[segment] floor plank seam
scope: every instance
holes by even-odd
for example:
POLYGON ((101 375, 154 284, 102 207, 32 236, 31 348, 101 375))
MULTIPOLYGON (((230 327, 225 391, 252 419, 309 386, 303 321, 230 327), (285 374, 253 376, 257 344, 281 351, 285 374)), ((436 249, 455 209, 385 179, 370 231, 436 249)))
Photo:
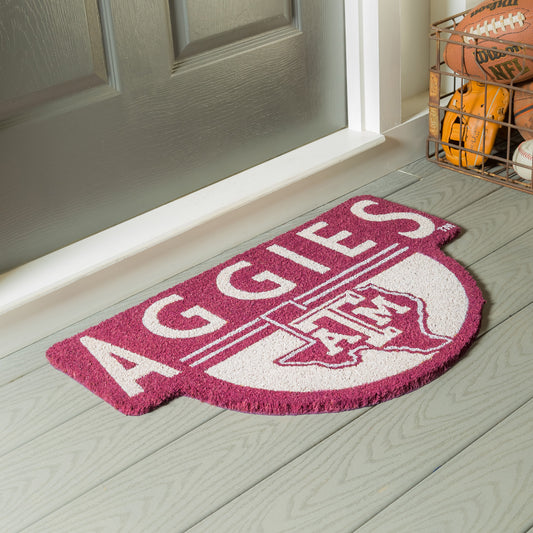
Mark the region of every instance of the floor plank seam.
MULTIPOLYGON (((487 193, 483 195, 478 198, 468 206, 459 208, 452 212, 445 216, 452 216, 459 212, 471 209, 471 206, 479 202, 486 200, 486 199, 494 194, 499 193, 503 190, 503 186, 499 188, 495 189, 487 192, 487 193)), ((463 228, 466 230, 469 228, 463 228)), ((459 237, 460 239, 460 234, 459 237)))
POLYGON ((467 267, 471 267, 475 265, 479 262, 489 257, 503 248, 518 240, 523 237, 529 233, 533 234, 533 228, 529 228, 522 233, 512 238, 508 241, 501 245, 495 248, 489 253, 484 256, 477 259, 474 262, 466 264, 467 267))
POLYGON ((397 501, 416 488, 416 487, 430 478, 444 466, 445 466, 459 458, 469 448, 474 444, 484 438, 490 433, 494 431, 500 424, 517 412, 529 403, 533 401, 533 394, 529 399, 525 401, 519 406, 515 408, 488 429, 468 443, 468 444, 448 458, 435 468, 428 474, 415 483, 408 489, 399 494, 390 502, 363 522, 357 525, 351 533, 355 533, 362 527, 373 520, 376 517, 397 501))
MULTIPOLYGON (((417 164, 421 164, 426 163, 428 162, 426 157, 422 157, 418 159, 417 159, 409 164, 397 170, 405 174, 416 177, 420 179, 422 179, 427 176, 425 176, 417 174, 409 170, 404 170, 405 168, 413 166, 417 164)), ((439 170, 436 166, 432 166, 432 170, 438 171, 439 170)))
POLYGON ((401 172, 411 177, 416 179, 416 181, 414 181, 408 184, 402 186, 392 192, 389 193, 384 196, 384 198, 387 198, 408 188, 419 183, 420 182, 422 178, 400 170, 397 170, 397 172, 401 172))
POLYGON ((398 171, 396 172, 400 172, 403 174, 407 174, 405 175, 411 176, 418 179, 419 180, 423 178, 423 177, 408 171, 404 170, 400 168, 396 170, 398 171))
MULTIPOLYGON (((49 363, 45 360, 41 365, 32 369, 21 375, 16 377, 5 383, 1 384, 0 385, 0 389, 5 386, 11 385, 12 384, 24 377, 30 375, 34 372, 40 370, 48 365, 49 363)), ((14 356, 16 352, 12 352, 14 353, 9 355, 13 355, 14 356)))
POLYGON ((527 308, 532 307, 533 312, 533 302, 529 302, 529 303, 525 305, 519 309, 513 312, 504 318, 499 322, 491 326, 483 331, 477 336, 475 338, 474 342, 475 342, 487 333, 491 331, 497 327, 504 325, 507 321, 511 319, 516 315, 522 312, 527 308))
POLYGON ((502 319, 497 323, 481 331, 477 334, 468 348, 465 352, 460 358, 457 364, 462 360, 468 356, 469 351, 473 349, 480 339, 490 332, 496 328, 501 327, 505 327, 506 322, 511 319, 516 315, 531 306, 533 311, 533 303, 530 302, 515 312, 512 313, 508 316, 502 319))
POLYGON ((26 349, 36 342, 38 341, 32 341, 34 342, 30 342, 30 344, 23 346, 17 349, 16 351, 0 355, 0 361, 1 361, 21 351, 26 349))
POLYGON ((533 518, 531 522, 526 528, 522 533, 532 533, 533 531, 533 518))
POLYGON ((55 430, 59 428, 65 424, 101 405, 103 401, 96 398, 94 399, 99 401, 89 407, 88 407, 55 425, 49 428, 45 431, 34 436, 26 441, 19 443, 13 448, 6 451, 0 453, 0 459, 16 451, 20 448, 24 447, 28 445, 34 441, 55 430))
POLYGON ((416 178, 419 180, 416 182, 414 182, 407 185, 403 186, 400 188, 391 193, 384 196, 385 199, 387 199, 394 195, 394 194, 399 193, 412 186, 417 184, 423 178, 416 178))
POLYGON ((110 481, 120 475, 134 466, 155 454, 191 433, 210 421, 224 413, 226 411, 221 411, 207 419, 197 426, 191 428, 177 438, 165 443, 144 456, 139 458, 133 463, 127 466, 126 466, 107 478, 102 480, 90 487, 86 489, 81 493, 71 499, 64 502, 58 507, 51 510, 29 524, 26 525, 23 529, 18 531, 17 533, 21 533, 25 530, 34 526, 44 519, 77 500, 84 497, 94 489, 110 481))
MULTIPOLYGON (((373 405, 369 407, 359 409, 365 409, 365 412, 357 416, 341 426, 335 429, 335 431, 329 433, 297 456, 283 463, 267 475, 264 476, 258 480, 251 486, 242 491, 221 505, 209 512, 200 520, 196 522, 185 530, 183 530, 179 533, 185 533, 195 528, 210 516, 214 514, 232 502, 264 482, 286 467, 294 461, 308 453, 340 431, 347 427, 356 420, 359 420, 366 415, 372 412, 373 405)), ((312 415, 301 415, 304 416, 314 416, 312 415)))
MULTIPOLYGON (((471 209, 471 206, 476 204, 477 202, 481 202, 485 200, 490 196, 496 193, 500 192, 501 189, 497 189, 488 192, 482 196, 481 196, 467 206, 461 207, 445 214, 442 218, 447 220, 457 214, 457 213, 466 212, 471 209)), ((463 228, 461 225, 461 229, 468 232, 468 228, 463 228)), ((460 239, 462 234, 462 233, 456 238, 460 239)))

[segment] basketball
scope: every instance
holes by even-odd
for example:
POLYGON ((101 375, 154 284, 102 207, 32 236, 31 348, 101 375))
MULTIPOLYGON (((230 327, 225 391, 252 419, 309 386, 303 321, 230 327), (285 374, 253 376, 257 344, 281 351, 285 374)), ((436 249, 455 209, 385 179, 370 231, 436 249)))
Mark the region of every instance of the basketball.
POLYGON ((455 31, 468 33, 470 35, 463 35, 452 33, 444 51, 444 60, 453 71, 459 74, 479 77, 483 79, 501 82, 516 82, 528 80, 533 77, 533 50, 521 45, 533 45, 533 0, 486 0, 470 10, 456 26, 455 31))
POLYGON ((513 168, 518 175, 527 181, 531 181, 532 177, 533 155, 533 140, 529 140, 521 143, 515 151, 513 155, 513 168))
POLYGON ((513 104, 514 123, 518 128, 523 138, 527 140, 533 139, 533 81, 530 81, 518 86, 514 93, 513 104), (532 131, 527 131, 523 128, 531 129, 532 131))

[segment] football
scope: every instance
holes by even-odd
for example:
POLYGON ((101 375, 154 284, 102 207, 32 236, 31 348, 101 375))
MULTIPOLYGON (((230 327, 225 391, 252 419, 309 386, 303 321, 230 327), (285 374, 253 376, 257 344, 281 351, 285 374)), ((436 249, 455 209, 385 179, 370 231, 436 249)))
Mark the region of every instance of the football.
POLYGON ((533 80, 520 85, 515 89, 513 101, 513 107, 514 123, 518 128, 521 135, 525 140, 533 139, 533 80))
POLYGON ((455 27, 444 50, 444 61, 457 74, 479 77, 483 79, 506 83, 524 81, 533 77, 533 48, 527 48, 533 45, 533 0, 486 0, 468 11, 455 27), (454 32, 464 32, 464 35, 454 32))

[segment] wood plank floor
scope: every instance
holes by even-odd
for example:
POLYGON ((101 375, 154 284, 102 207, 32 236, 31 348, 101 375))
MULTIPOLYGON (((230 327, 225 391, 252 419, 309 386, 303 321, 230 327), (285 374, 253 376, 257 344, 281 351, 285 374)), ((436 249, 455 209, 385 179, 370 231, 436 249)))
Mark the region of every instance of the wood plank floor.
POLYGON ((520 533, 533 530, 533 231, 533 196, 445 170, 422 159, 301 217, 68 328, 0 360, 0 532, 244 532, 483 532, 520 533), (46 347, 244 250, 312 218, 356 194, 373 194, 440 216, 464 228, 464 233, 444 250, 469 269, 481 287, 487 301, 479 337, 463 359, 443 376, 417 391, 374 407, 336 414, 279 417, 249 415, 217 408, 183 397, 143 417, 125 417, 46 363, 46 347))

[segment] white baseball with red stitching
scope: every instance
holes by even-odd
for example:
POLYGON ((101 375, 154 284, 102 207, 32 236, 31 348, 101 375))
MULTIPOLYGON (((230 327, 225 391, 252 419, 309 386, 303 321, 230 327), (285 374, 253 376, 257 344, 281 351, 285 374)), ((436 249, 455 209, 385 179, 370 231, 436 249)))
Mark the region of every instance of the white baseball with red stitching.
POLYGON ((514 153, 513 156, 513 166, 514 171, 522 178, 531 182, 532 177, 533 163, 533 140, 529 140, 521 143, 514 153))

